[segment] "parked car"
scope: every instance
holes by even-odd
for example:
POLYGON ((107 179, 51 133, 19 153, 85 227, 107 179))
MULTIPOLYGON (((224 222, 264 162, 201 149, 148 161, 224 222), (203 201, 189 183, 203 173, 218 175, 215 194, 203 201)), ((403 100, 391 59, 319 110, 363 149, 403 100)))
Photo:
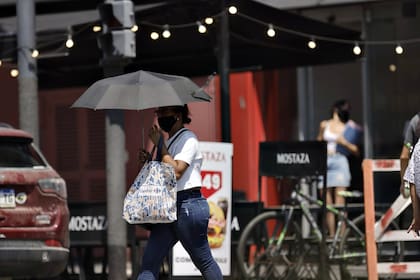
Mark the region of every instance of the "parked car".
POLYGON ((0 277, 10 277, 14 279, 25 278, 46 279, 55 277, 65 270, 69 254, 69 212, 67 202, 67 193, 65 181, 60 176, 48 163, 40 151, 33 143, 33 138, 29 133, 4 125, 0 125, 0 277))

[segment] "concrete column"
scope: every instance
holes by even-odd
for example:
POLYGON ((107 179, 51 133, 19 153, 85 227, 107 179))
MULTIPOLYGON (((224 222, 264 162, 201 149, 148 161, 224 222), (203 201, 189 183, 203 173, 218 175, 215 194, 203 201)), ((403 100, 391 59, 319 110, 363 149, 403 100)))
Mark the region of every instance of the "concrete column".
POLYGON ((33 135, 35 144, 39 145, 39 131, 38 98, 38 85, 36 60, 32 56, 32 51, 36 48, 35 29, 35 5, 34 0, 18 0, 16 4, 17 20, 17 44, 18 50, 17 55, 19 76, 18 77, 19 105, 19 124, 20 128, 27 131, 33 135))
POLYGON ((127 279, 126 274, 126 258, 127 236, 127 224, 122 218, 123 201, 126 191, 126 171, 127 153, 125 147, 124 112, 120 110, 109 110, 106 114, 106 154, 107 194, 107 213, 108 223, 107 238, 108 258, 109 272, 108 279, 113 280, 127 279))

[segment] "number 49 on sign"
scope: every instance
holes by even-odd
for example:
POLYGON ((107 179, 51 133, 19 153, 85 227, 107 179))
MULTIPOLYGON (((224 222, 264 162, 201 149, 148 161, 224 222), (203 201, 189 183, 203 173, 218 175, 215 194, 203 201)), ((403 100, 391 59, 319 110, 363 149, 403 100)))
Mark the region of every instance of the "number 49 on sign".
POLYGON ((222 172, 220 171, 201 171, 202 181, 202 192, 203 196, 207 198, 222 188, 222 172))

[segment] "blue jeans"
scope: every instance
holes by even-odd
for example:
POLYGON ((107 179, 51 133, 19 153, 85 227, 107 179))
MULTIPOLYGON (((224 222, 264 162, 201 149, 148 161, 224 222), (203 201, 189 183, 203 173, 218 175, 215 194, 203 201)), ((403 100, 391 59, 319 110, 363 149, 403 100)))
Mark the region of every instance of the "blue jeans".
POLYGON ((194 264, 200 271, 205 280, 216 280, 223 279, 221 271, 218 265, 213 258, 207 239, 207 230, 209 218, 209 207, 207 201, 201 194, 199 190, 187 191, 178 192, 177 201, 177 221, 169 224, 157 224, 152 226, 150 236, 144 253, 140 275, 138 276, 137 280, 153 280, 158 279, 160 267, 164 258, 177 241, 180 241, 183 246, 190 256, 194 264))

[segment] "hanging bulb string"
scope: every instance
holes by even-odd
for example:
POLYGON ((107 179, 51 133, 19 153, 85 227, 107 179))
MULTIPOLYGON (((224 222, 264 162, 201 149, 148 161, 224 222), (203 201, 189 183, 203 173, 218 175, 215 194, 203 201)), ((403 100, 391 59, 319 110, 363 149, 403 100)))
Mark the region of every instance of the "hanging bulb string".
POLYGON ((281 50, 286 50, 291 51, 295 53, 300 53, 304 54, 309 53, 310 49, 304 48, 299 49, 299 48, 292 47, 288 47, 282 44, 271 43, 268 41, 258 41, 254 39, 251 39, 235 32, 231 31, 231 35, 232 37, 247 43, 253 45, 264 47, 273 48, 281 50))
MULTIPOLYGON (((48 52, 54 52, 62 50, 63 48, 68 49, 64 46, 70 33, 66 31, 66 35, 50 34, 47 35, 42 37, 42 42, 38 43, 35 48, 21 47, 22 48, 27 48, 30 50, 36 49, 36 50, 40 51, 42 48, 54 45, 58 43, 62 43, 62 45, 53 50, 48 52), (55 39, 48 39, 48 37, 53 38, 55 39), (64 35, 65 39, 62 39, 64 35)), ((74 41, 77 36, 92 26, 92 25, 93 24, 89 23, 84 25, 79 29, 76 32, 72 31, 71 36, 73 40, 74 41)), ((17 48, 19 47, 15 47, 8 50, 5 50, 2 54, 5 56, 12 54, 19 49, 17 48)), ((11 42, 16 40, 14 38, 10 38, 11 42)), ((3 58, 0 59, 4 60, 4 56, 3 58)))
MULTIPOLYGON (((396 44, 405 45, 415 43, 420 43, 420 38, 415 38, 400 40, 377 40, 373 41, 365 40, 344 39, 327 36, 319 35, 312 34, 291 29, 275 25, 271 23, 273 28, 283 32, 295 35, 300 37, 304 37, 309 39, 316 40, 332 42, 345 44, 349 44, 353 45, 357 43, 365 45, 398 45, 396 44)), ((247 15, 243 13, 239 12, 235 15, 241 17, 264 26, 267 26, 268 23, 247 15)))
MULTIPOLYGON (((147 21, 140 21, 137 23, 141 26, 145 26, 154 28, 159 29, 164 29, 166 25, 169 29, 180 29, 192 27, 196 27, 197 25, 196 21, 204 21, 205 18, 201 19, 203 20, 197 20, 193 22, 186 23, 180 24, 157 24, 147 21)), ((223 11, 211 16, 207 16, 206 18, 217 18, 221 16, 224 12, 225 11, 223 11)))
MULTIPOLYGON (((370 45, 391 45, 403 47, 410 44, 420 43, 420 38, 416 38, 392 40, 360 40, 337 38, 329 36, 319 35, 313 34, 292 29, 276 25, 270 22, 266 22, 241 12, 237 10, 236 14, 230 14, 227 8, 209 17, 216 19, 227 13, 232 17, 240 17, 263 26, 263 28, 261 32, 266 34, 268 25, 275 31, 279 31, 312 40, 315 42, 322 41, 344 44, 357 45, 360 47, 370 45)), ((145 26, 162 30, 169 30, 189 28, 197 28, 197 21, 198 21, 204 24, 205 17, 203 19, 181 24, 157 24, 147 21, 140 21, 136 23, 140 26, 145 26)), ((47 35, 41 37, 42 41, 34 48, 42 52, 42 48, 44 48, 62 42, 62 47, 57 48, 58 51, 65 47, 67 36, 63 37, 56 34, 47 35), (61 37, 56 39, 55 36, 61 37)), ((83 25, 71 34, 74 41, 77 41, 77 36, 81 33, 95 25, 97 25, 97 22, 93 23, 88 23, 83 25)), ((2 52, 2 60, 7 59, 7 56, 12 54, 17 50, 16 46, 10 49, 2 52)), ((242 40, 255 44, 252 40, 249 40, 245 37, 231 31, 232 36, 239 38, 242 40)), ((263 46, 278 47, 273 42, 269 43, 265 42, 264 43, 260 42, 259 45, 263 46)), ((4 41, 11 41, 16 39, 7 37, 1 40, 4 41)), ((69 35, 68 31, 65 35, 69 35)), ((94 31, 92 34, 96 36, 94 31)))
MULTIPOLYGON (((237 13, 230 16, 236 16, 241 17, 250 21, 258 24, 264 26, 266 32, 267 26, 270 26, 275 32, 276 30, 301 37, 309 39, 307 40, 319 41, 323 41, 337 43, 354 45, 357 44, 360 46, 367 45, 405 45, 417 43, 420 43, 420 38, 416 38, 393 40, 363 40, 345 39, 322 35, 318 35, 291 29, 260 20, 256 18, 243 13, 237 10, 237 13)), ((164 29, 164 26, 167 26, 171 29, 187 28, 196 26, 195 22, 190 23, 178 24, 171 25, 167 24, 163 25, 159 24, 155 24, 147 21, 140 21, 139 24, 150 27, 160 29, 164 29)), ((210 17, 216 18, 221 16, 225 11, 218 13, 210 17)))

